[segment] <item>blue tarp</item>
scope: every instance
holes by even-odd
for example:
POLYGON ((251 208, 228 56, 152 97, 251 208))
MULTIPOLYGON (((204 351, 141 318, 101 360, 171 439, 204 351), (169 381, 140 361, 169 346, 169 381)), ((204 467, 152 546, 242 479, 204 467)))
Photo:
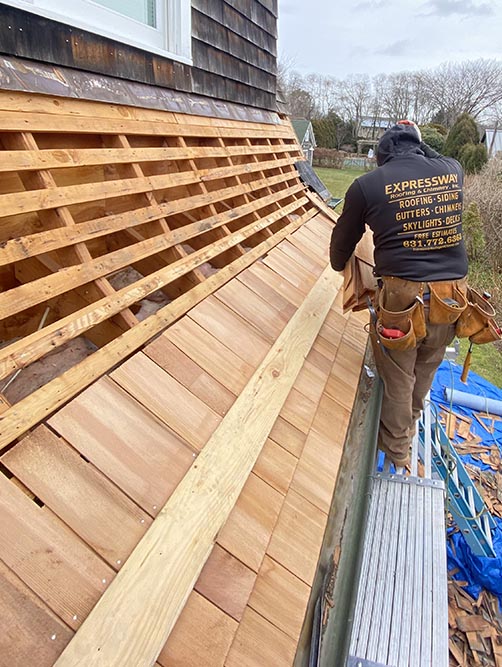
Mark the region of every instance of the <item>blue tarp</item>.
MULTIPOLYGON (((473 554, 461 533, 450 530, 448 538, 448 570, 458 568, 459 572, 455 575, 456 579, 468 582, 467 591, 473 598, 477 598, 483 587, 498 596, 499 602, 502 608, 502 520, 494 516, 497 525, 493 533, 493 545, 497 556, 493 558, 478 557, 473 554)), ((471 371, 465 384, 460 381, 462 367, 449 361, 443 361, 436 374, 431 391, 431 399, 436 406, 449 406, 444 395, 444 388, 448 387, 497 400, 502 400, 502 390, 471 371)), ((473 410, 453 404, 452 407, 454 411, 472 418, 471 432, 481 437, 483 445, 497 445, 502 453, 502 421, 495 421, 493 435, 486 431, 473 416, 473 410)), ((487 465, 469 455, 462 455, 462 460, 483 470, 491 469, 487 465)), ((463 442, 458 437, 456 442, 463 442)))

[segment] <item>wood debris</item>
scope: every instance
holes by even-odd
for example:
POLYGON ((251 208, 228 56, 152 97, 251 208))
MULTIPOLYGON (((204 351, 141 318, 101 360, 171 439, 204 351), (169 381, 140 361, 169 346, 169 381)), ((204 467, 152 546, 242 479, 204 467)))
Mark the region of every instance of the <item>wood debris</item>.
MULTIPOLYGON (((499 472, 502 470, 501 465, 501 458, 499 449, 496 444, 482 444, 482 438, 471 432, 472 418, 467 417, 451 410, 447 406, 440 405, 441 411, 439 414, 439 420, 444 426, 451 441, 457 438, 461 438, 464 442, 453 442, 456 452, 460 455, 469 455, 488 466, 493 470, 499 472)), ((494 424, 498 417, 487 413, 473 413, 476 420, 491 436, 494 432, 494 424), (484 420, 489 419, 491 423, 489 427, 484 420)))
MULTIPOLYGON (((469 667, 473 665, 480 665, 484 667, 502 667, 502 615, 500 611, 497 597, 487 590, 483 590, 476 601, 461 587, 467 583, 452 579, 459 569, 453 569, 448 573, 449 579, 448 587, 449 601, 449 633, 450 667, 469 667)), ((493 470, 482 470, 472 465, 467 465, 466 468, 492 515, 502 517, 502 479, 500 453, 496 445, 490 446, 482 446, 475 444, 476 456, 488 464, 493 470)), ((470 453, 466 449, 456 445, 458 453, 470 453)))
POLYGON ((462 582, 452 579, 455 570, 449 574, 448 592, 449 602, 449 635, 450 667, 469 667, 473 665, 481 665, 485 667, 502 667, 502 616, 498 609, 498 599, 493 595, 484 589, 477 600, 472 599, 461 586, 462 582))

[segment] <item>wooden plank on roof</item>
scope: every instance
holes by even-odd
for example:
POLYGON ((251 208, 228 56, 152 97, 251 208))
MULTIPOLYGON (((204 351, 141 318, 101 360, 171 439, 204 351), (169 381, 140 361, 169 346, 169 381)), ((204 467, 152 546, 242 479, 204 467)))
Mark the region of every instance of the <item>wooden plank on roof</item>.
POLYGON ((301 431, 307 434, 309 430, 317 408, 317 403, 313 401, 293 387, 290 392, 281 410, 281 416, 301 431))
POLYGON ((330 508, 343 448, 343 442, 336 442, 311 430, 307 437, 304 448, 291 483, 291 488, 327 514, 330 508))
POLYGON ((251 289, 256 294, 260 296, 276 309, 282 315, 289 320, 296 310, 292 303, 281 293, 280 289, 275 289, 270 282, 265 282, 264 277, 260 272, 255 270, 257 266, 253 266, 240 274, 237 279, 251 289))
POLYGON ((2 456, 1 462, 58 516, 116 570, 123 563, 151 523, 151 518, 74 450, 42 424, 2 456))
POLYGON ((327 515, 290 488, 287 495, 276 527, 266 553, 307 584, 310 585, 313 580, 327 520, 327 515))
POLYGON ((204 403, 142 352, 140 352, 121 364, 111 375, 112 379, 162 421, 184 441, 197 450, 201 449, 206 443, 222 419, 204 403))
POLYGON ((166 371, 217 414, 223 416, 235 400, 235 396, 172 342, 165 335, 161 335, 144 349, 144 353, 158 365, 166 371))
POLYGON ((319 403, 312 425, 312 429, 322 436, 329 438, 333 441, 343 444, 350 417, 351 412, 337 401, 331 398, 326 394, 323 394, 319 403))
MULTIPOLYGON (((194 320, 187 316, 174 323, 163 335, 171 341, 231 392, 237 396, 251 377, 254 371, 254 367, 245 361, 194 320)), ((155 340, 151 345, 155 346, 155 340)))
POLYGON ((290 137, 290 132, 287 125, 275 125, 267 124, 251 126, 236 123, 231 125, 213 121, 212 124, 189 124, 171 123, 161 120, 110 119, 102 117, 95 117, 91 120, 87 117, 58 114, 57 117, 47 113, 25 111, 13 113, 0 110, 0 126, 4 132, 22 131, 43 132, 52 132, 56 130, 62 133, 111 134, 177 136, 195 137, 204 136, 212 138, 220 137, 234 138, 249 137, 253 138, 282 137, 290 137))
POLYGON ((198 593, 194 591, 190 595, 178 621, 166 644, 163 648, 158 658, 158 663, 164 667, 222 667, 238 626, 236 621, 198 593))
POLYGON ((0 622, 2 629, 1 650, 0 663, 6 667, 34 665, 45 667, 53 664, 73 635, 72 631, 49 610, 41 601, 4 563, 0 561, 0 622))
POLYGON ((315 277, 307 270, 289 257, 277 247, 264 258, 264 263, 278 273, 304 294, 306 294, 312 286, 315 281, 315 277))
POLYGON ((294 426, 283 417, 279 416, 272 429, 269 438, 278 444, 291 454, 297 458, 301 455, 306 438, 306 434, 294 426))
POLYGON ((270 347, 270 343, 261 333, 254 329, 241 317, 214 296, 209 296, 189 313, 189 317, 209 332, 222 343, 228 347, 251 366, 256 367, 264 358, 270 347))
POLYGON ((203 568, 194 589, 226 613, 237 621, 241 620, 256 579, 256 573, 216 543, 203 568))
POLYGON ((261 144, 254 146, 201 146, 181 148, 175 147, 153 147, 107 148, 94 149, 88 148, 28 150, 2 151, 2 161, 0 165, 0 172, 57 169, 72 167, 81 167, 101 165, 137 163, 170 160, 196 159, 214 157, 225 157, 247 155, 271 155, 295 151, 293 146, 289 145, 272 146, 268 144, 261 144))
POLYGON ((297 642, 303 625, 306 609, 310 594, 310 586, 305 583, 267 555, 264 560, 258 574, 256 583, 249 601, 249 606, 297 642))
POLYGON ((295 384, 295 389, 315 403, 318 403, 325 388, 328 377, 328 372, 322 371, 315 366, 307 359, 306 359, 303 367, 299 375, 295 384))
POLYGON ((102 378, 57 412, 49 421, 50 427, 71 443, 76 450, 112 481, 151 516, 156 516, 192 464, 194 453, 175 433, 109 378, 102 378))
POLYGON ((326 384, 325 391, 327 395, 336 400, 344 407, 350 410, 352 409, 353 404, 357 390, 357 383, 347 377, 346 373, 335 363, 333 366, 326 384))
POLYGON ((304 298, 304 294, 288 280, 281 275, 278 271, 268 266, 263 261, 255 264, 249 269, 261 279, 270 285, 292 304, 297 307, 301 304, 304 298))
POLYGON ((259 569, 276 523, 284 499, 283 495, 269 485, 253 472, 247 480, 236 503, 217 537, 217 543, 227 550, 255 572, 259 569))
POLYGON ((255 373, 157 518, 69 645, 57 662, 58 667, 93 664, 97 667, 130 664, 139 667, 154 662, 173 627, 211 550, 215 536, 224 524, 242 489, 288 393, 340 286, 341 278, 328 267, 255 373))
POLYGON ((0 477, 1 534, 0 547, 0 559, 60 617, 69 627, 76 628, 89 613, 112 579, 115 572, 105 562, 46 508, 41 508, 18 488, 2 473, 0 477))
POLYGON ((284 448, 269 438, 265 443, 254 467, 253 472, 276 490, 285 495, 291 482, 297 463, 297 458, 284 448))
POLYGON ((275 341, 287 322, 286 318, 277 312, 265 299, 258 295, 238 280, 235 280, 228 283, 215 293, 214 296, 239 315, 256 329, 259 331, 262 336, 271 342, 275 341))
POLYGON ((314 260, 307 254, 293 244, 288 239, 287 242, 283 242, 280 247, 282 252, 299 264, 313 275, 315 276, 319 276, 327 262, 323 259, 319 257, 314 260))
POLYGON ((297 642, 285 633, 252 609, 248 607, 236 633, 235 638, 225 663, 225 667, 289 667, 293 665, 297 647, 297 642))

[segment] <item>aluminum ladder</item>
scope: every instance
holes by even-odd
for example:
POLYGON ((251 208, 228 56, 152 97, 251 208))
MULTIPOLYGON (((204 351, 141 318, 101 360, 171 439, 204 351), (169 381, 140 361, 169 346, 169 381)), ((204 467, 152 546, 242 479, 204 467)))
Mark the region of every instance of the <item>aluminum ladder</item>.
MULTIPOLYGON (((377 467, 370 481, 370 498, 364 543, 362 564, 349 647, 348 667, 448 667, 448 619, 447 574, 444 508, 445 484, 433 472, 432 437, 420 440, 418 428, 412 444, 411 475, 403 469, 396 470, 385 460, 381 472, 377 467), (423 468, 419 477, 419 454, 423 468)), ((431 414, 427 406, 421 420, 423 433, 430 432, 431 414)))
POLYGON ((445 483, 447 492, 448 508, 455 522, 461 531, 474 554, 480 556, 495 557, 492 539, 492 531, 495 527, 495 522, 464 466, 462 461, 454 448, 450 446, 450 441, 443 426, 438 420, 435 406, 427 403, 423 418, 419 423, 419 452, 432 446, 432 460, 433 470, 445 483))

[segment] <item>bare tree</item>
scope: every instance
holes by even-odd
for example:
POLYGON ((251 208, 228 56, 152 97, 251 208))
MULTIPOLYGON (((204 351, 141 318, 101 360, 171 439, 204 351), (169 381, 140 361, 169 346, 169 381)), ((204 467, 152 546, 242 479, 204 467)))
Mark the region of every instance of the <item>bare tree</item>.
POLYGON ((474 61, 468 61, 457 63, 444 63, 434 70, 422 74, 431 101, 437 115, 447 126, 451 126, 459 115, 467 113, 476 118, 486 110, 498 104, 502 99, 502 61, 478 59, 474 61))
POLYGON ((369 76, 365 75, 351 75, 339 82, 339 89, 340 109, 345 120, 354 122, 354 135, 358 136, 361 123, 363 116, 367 115, 371 107, 372 95, 371 82, 369 76))
POLYGON ((280 60, 278 66, 278 88, 283 97, 289 114, 293 117, 311 119, 316 114, 316 99, 310 92, 303 76, 292 68, 293 60, 280 60))
POLYGON ((309 74, 304 79, 305 88, 316 101, 316 114, 320 117, 327 115, 338 106, 338 97, 337 82, 333 77, 317 74, 309 74))
POLYGON ((338 81, 335 77, 316 74, 302 76, 294 70, 292 61, 280 60, 278 67, 278 81, 288 104, 291 115, 309 118, 322 118, 335 111, 345 121, 353 124, 354 135, 358 136, 363 116, 374 118, 387 117, 395 121, 401 118, 411 118, 421 125, 435 120, 451 127, 459 115, 466 112, 479 120, 493 124, 497 120, 502 122, 502 61, 481 59, 456 63, 445 63, 433 70, 384 74, 377 75, 371 79, 366 75, 352 75, 338 81))

